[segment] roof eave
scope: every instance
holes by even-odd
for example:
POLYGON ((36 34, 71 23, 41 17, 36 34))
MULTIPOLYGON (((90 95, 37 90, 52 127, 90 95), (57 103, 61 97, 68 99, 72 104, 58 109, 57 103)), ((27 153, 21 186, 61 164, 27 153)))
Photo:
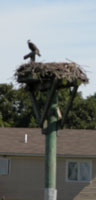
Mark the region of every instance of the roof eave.
MULTIPOLYGON (((18 156, 23 157, 21 156, 26 157, 45 157, 45 154, 43 154, 35 153, 37 154, 33 153, 21 153, 7 152, 0 152, 0 156, 6 157, 9 156, 13 156, 11 157, 16 156, 17 157, 18 156)), ((96 158, 96 155, 89 155, 83 154, 85 155, 80 154, 74 155, 76 154, 57 154, 57 158, 76 158, 76 159, 80 158, 78 159, 83 158, 89 158, 93 159, 96 158)))

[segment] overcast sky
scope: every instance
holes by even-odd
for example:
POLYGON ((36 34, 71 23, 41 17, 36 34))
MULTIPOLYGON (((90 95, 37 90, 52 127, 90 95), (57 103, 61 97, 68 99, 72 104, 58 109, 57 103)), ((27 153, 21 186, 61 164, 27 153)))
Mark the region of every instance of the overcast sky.
POLYGON ((37 45, 43 57, 37 58, 37 61, 46 62, 53 62, 55 61, 60 62, 64 62, 67 58, 81 65, 86 73, 89 79, 89 84, 86 86, 80 87, 80 91, 82 92, 84 97, 94 94, 96 91, 96 0, 1 0, 0 3, 0 83, 12 83, 16 85, 17 83, 14 82, 14 74, 17 68, 24 62, 23 57, 25 54, 29 52, 26 41, 30 39, 37 45))

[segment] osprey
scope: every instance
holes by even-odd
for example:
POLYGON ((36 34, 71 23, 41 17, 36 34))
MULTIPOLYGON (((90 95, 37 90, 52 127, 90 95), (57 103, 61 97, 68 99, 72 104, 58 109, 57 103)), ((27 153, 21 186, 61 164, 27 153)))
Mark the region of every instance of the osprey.
POLYGON ((27 41, 29 49, 39 56, 41 56, 40 53, 39 49, 36 47, 37 46, 30 41, 32 40, 29 40, 27 41))

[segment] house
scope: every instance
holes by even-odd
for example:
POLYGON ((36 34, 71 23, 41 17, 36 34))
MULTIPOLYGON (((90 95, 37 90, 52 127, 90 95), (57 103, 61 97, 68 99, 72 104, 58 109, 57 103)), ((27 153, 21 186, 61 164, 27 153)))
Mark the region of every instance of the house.
MULTIPOLYGON (((23 199, 29 200, 33 199, 34 200, 40 200, 44 199, 44 165, 45 143, 45 135, 42 135, 40 129, 18 128, 0 128, 0 197, 5 196, 7 200, 25 200, 23 199)), ((96 200, 96 130, 72 130, 65 129, 61 131, 57 137, 57 180, 58 200, 96 200)))

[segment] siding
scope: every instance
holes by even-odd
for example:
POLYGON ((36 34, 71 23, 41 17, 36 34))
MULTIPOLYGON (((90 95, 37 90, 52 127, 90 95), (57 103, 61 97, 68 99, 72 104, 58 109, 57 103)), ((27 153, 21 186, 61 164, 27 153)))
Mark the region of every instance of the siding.
POLYGON ((57 167, 57 182, 58 196, 58 200, 96 200, 96 160, 92 160, 92 167, 93 165, 92 172, 92 181, 91 179, 90 183, 78 182, 67 182, 66 179, 66 160, 64 159, 59 159, 59 161, 57 167))
MULTIPOLYGON (((11 157, 13 158, 8 158, 11 160, 10 173, 8 176, 0 176, 0 198, 4 193, 5 195, 7 200, 33 200, 40 200, 44 199, 44 159, 39 157, 38 158, 26 157, 21 157, 23 158, 17 157, 11 157)), ((66 161, 67 159, 62 158, 58 158, 57 165, 57 180, 58 200, 96 200, 96 159, 92 160, 92 166, 93 164, 92 173, 92 181, 89 183, 71 182, 67 182, 66 179, 66 161)))
POLYGON ((43 199, 44 177, 44 162, 42 162, 42 159, 32 158, 11 158, 11 165, 10 170, 11 168, 10 174, 7 176, 0 176, 0 198, 4 193, 7 199, 23 199, 21 200, 27 199, 25 200, 34 199, 43 199))

